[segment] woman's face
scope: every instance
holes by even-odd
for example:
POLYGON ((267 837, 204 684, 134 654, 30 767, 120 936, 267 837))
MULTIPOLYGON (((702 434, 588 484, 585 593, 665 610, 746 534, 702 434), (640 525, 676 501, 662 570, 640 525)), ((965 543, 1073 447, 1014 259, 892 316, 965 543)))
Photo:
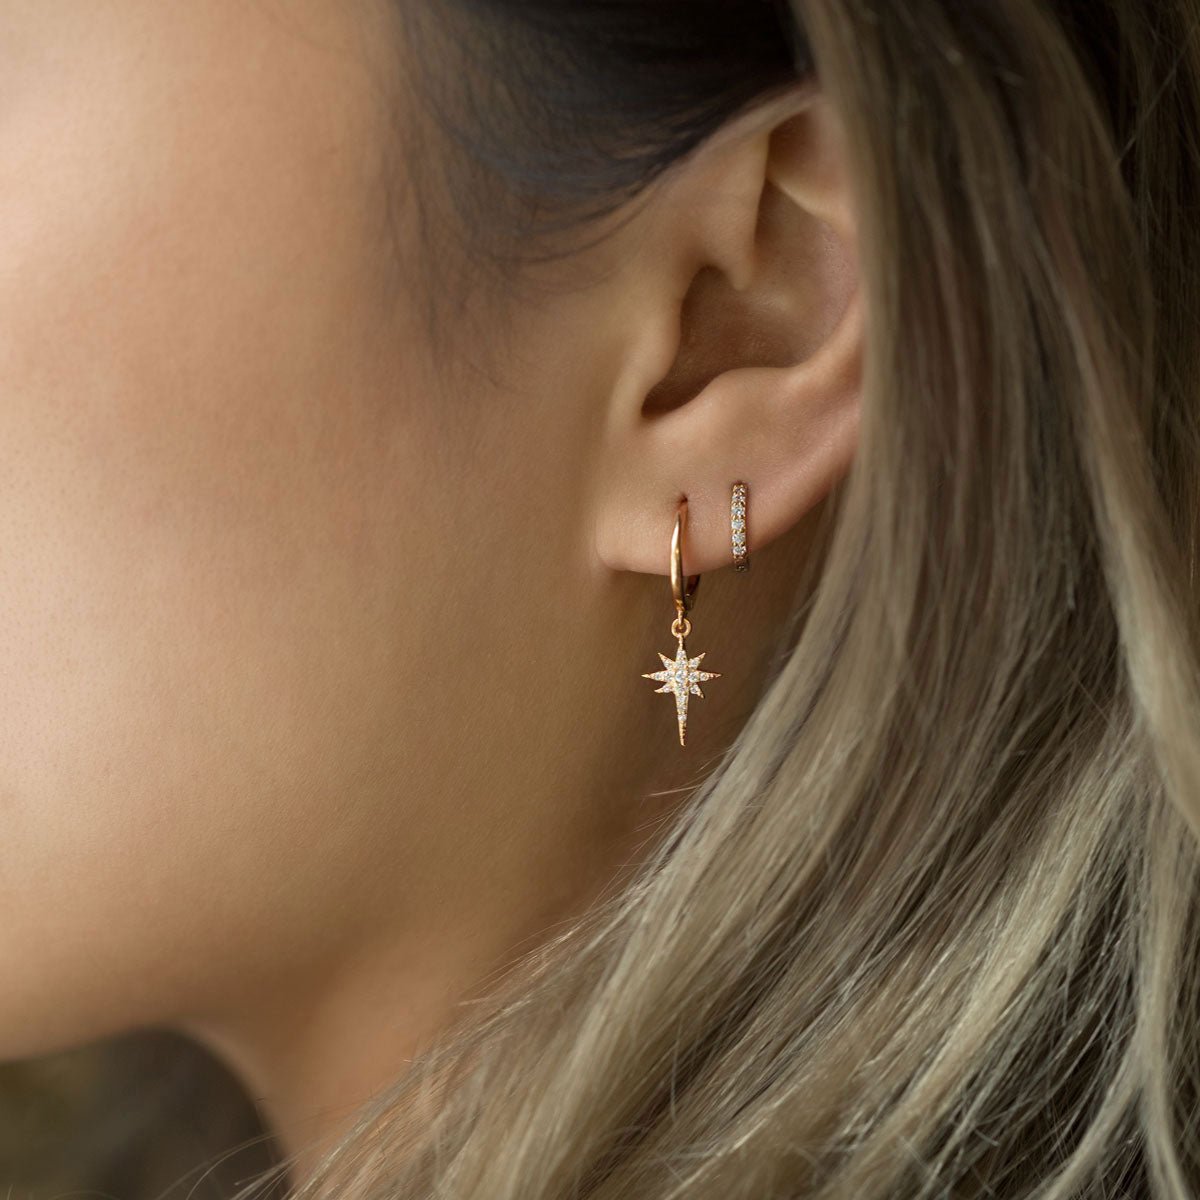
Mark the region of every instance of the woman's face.
MULTIPOLYGON (((512 744, 501 729, 483 730, 464 754, 484 666, 475 656, 525 602, 528 638, 506 637, 486 669, 546 643, 541 614, 568 611, 573 567, 566 553, 538 578, 558 528, 544 519, 545 494, 570 495, 554 413, 535 414, 548 463, 534 489, 510 465, 538 471, 529 416, 494 390, 476 411, 452 411, 417 315, 426 280, 404 272, 419 257, 414 200, 389 173, 408 119, 392 79, 400 64, 385 6, 336 0, 1 0, 0 5, 0 960, 0 1056, 28 1055, 133 1025, 202 1015, 272 982, 285 989, 329 967, 340 948, 384 932, 401 881, 405 926, 433 939, 459 917, 455 869, 471 874, 473 905, 512 885, 491 853, 511 812, 471 809, 512 744), (504 557, 511 572, 484 580, 479 554, 504 557)), ((545 652, 525 662, 528 679, 557 669, 545 652)), ((575 809, 541 831, 547 854, 575 809)))
POLYGON ((370 586, 387 539, 406 535, 403 502, 416 497, 423 473, 389 412, 418 371, 386 338, 373 286, 379 257, 381 112, 365 54, 364 6, 290 0, 160 3, 156 0, 5 0, 0 6, 0 865, 0 1051, 23 1053, 162 1014, 223 943, 231 955, 267 913, 297 906, 286 885, 289 868, 319 873, 338 854, 338 822, 313 817, 345 779, 346 759, 380 737, 352 690, 377 687, 389 666, 368 633, 389 620, 386 592, 370 586))
POLYGON ((462 996, 609 884, 654 834, 751 708, 820 513, 817 502, 854 450, 858 338, 848 305, 850 224, 832 110, 806 95, 785 139, 754 118, 698 156, 618 233, 504 296, 460 286, 476 278, 427 184, 451 180, 406 68, 416 48, 393 0, 0 0, 0 977, 0 1059, 35 1055, 145 1025, 175 1027, 203 1038, 264 1090, 353 1105, 450 1017, 462 996), (689 491, 687 571, 707 572, 694 646, 728 686, 700 709, 680 755, 671 707, 641 678, 671 646, 668 550, 680 487, 689 491), (743 584, 729 573, 729 481, 751 478, 756 546, 776 555, 743 584), (836 327, 821 355, 790 366, 797 341, 836 327))

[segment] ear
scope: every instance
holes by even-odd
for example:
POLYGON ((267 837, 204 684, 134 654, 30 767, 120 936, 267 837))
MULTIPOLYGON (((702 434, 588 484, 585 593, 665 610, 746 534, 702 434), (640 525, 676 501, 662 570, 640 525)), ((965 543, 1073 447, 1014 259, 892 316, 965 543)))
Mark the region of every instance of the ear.
POLYGON ((632 226, 637 243, 620 278, 620 365, 610 397, 594 501, 596 551, 611 569, 666 574, 678 500, 689 498, 683 570, 690 575, 731 565, 730 488, 737 479, 748 483, 747 539, 750 555, 794 526, 848 470, 856 443, 863 335, 857 256, 857 227, 841 126, 832 105, 814 85, 788 93, 732 120, 662 179, 632 226))

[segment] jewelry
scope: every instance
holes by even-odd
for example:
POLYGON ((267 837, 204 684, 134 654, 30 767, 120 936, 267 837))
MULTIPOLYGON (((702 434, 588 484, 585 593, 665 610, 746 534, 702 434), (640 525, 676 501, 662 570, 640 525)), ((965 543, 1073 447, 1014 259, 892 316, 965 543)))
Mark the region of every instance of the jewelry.
POLYGON ((684 641, 691 631, 691 624, 686 614, 692 607, 700 579, 699 575, 683 578, 682 550, 687 511, 686 497, 679 502, 671 544, 670 577, 676 614, 671 626, 671 632, 678 640, 677 652, 673 659, 659 652, 664 669, 651 673, 642 673, 642 677, 661 682, 655 692, 673 692, 676 698, 677 719, 680 745, 685 746, 689 694, 705 697, 699 684, 710 679, 719 678, 721 673, 700 670, 699 665, 706 652, 689 659, 684 641))
POLYGON ((746 540, 746 516, 747 486, 745 482, 739 481, 733 484, 731 499, 731 522, 732 550, 735 570, 746 571, 749 567, 746 540))

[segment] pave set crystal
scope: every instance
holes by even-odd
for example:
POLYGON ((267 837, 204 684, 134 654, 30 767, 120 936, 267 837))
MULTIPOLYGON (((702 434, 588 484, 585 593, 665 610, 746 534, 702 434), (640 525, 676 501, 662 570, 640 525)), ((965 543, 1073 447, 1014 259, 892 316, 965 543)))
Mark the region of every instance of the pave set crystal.
MULTIPOLYGON (((685 640, 691 631, 691 621, 686 615, 691 607, 700 576, 687 577, 684 571, 684 541, 688 504, 686 496, 679 499, 671 545, 670 575, 672 592, 676 613, 670 632, 678 641, 677 653, 673 659, 659 652, 663 670, 642 673, 642 677, 660 682, 657 692, 675 694, 679 744, 685 746, 689 698, 693 695, 705 698, 699 683, 722 677, 721 673, 702 670, 700 666, 705 654, 688 657, 685 640)), ((732 486, 731 507, 731 536, 735 570, 744 571, 748 568, 746 515, 747 487, 745 481, 736 481, 732 486)))
POLYGON ((686 728, 689 694, 705 697, 699 684, 708 680, 720 677, 720 673, 701 670, 699 665, 706 652, 702 652, 694 657, 688 657, 683 636, 678 635, 678 646, 676 656, 672 659, 658 651, 664 669, 651 673, 643 673, 642 677, 658 681, 663 684, 655 692, 674 692, 676 700, 680 745, 686 745, 686 728))
POLYGON ((746 511, 747 485, 740 481, 733 485, 731 500, 731 522, 732 550, 735 570, 748 570, 746 535, 746 511))

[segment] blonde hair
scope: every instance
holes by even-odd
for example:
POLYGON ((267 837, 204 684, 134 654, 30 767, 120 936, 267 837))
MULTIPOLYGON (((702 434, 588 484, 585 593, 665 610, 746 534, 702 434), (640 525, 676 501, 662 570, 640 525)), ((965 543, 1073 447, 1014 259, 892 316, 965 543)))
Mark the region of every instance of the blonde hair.
POLYGON ((869 315, 860 445, 769 683, 751 719, 635 880, 522 963, 485 1009, 451 1034, 373 1107, 298 1196, 498 1200, 973 1197, 1192 1196, 1200 1181, 1197 833, 1200 829, 1200 686, 1195 558, 1200 507, 1200 17, 1189 0, 1091 3, 809 0, 800 12, 822 84, 845 116, 862 219, 862 268, 869 315))

